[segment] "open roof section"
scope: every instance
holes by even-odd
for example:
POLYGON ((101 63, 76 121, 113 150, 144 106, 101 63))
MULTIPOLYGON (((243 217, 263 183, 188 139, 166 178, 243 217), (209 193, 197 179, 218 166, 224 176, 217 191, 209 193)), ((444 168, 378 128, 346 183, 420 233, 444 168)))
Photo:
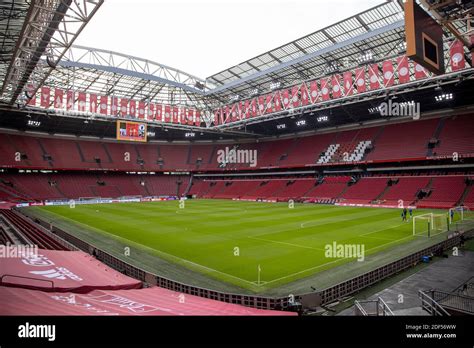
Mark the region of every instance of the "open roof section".
POLYGON ((17 42, 21 34, 22 27, 28 12, 29 6, 29 2, 22 0, 6 0, 0 2, 0 81, 5 81, 9 65, 13 58, 17 42))
POLYGON ((371 49, 375 57, 384 57, 392 55, 398 49, 398 45, 404 41, 404 14, 402 2, 393 0, 379 5, 332 25, 272 50, 211 76, 205 80, 210 84, 218 86, 209 92, 223 98, 238 95, 242 98, 247 97, 251 91, 257 89, 261 92, 270 89, 270 83, 279 81, 283 86, 324 74, 326 66, 330 63, 337 62, 342 68, 357 65, 348 57, 355 57, 371 49))
POLYGON ((1 50, 0 73, 0 101, 11 105, 16 104, 25 104, 44 83, 68 49, 102 4, 104 0, 84 0, 80 1, 66 0, 8 0, 0 2, 0 30, 2 42, 0 46, 1 50))
POLYGON ((203 108, 202 100, 206 90, 205 81, 197 77, 179 70, 150 60, 111 51, 75 45, 70 48, 48 80, 48 84, 62 88, 103 95, 180 105, 190 105, 203 108))
MULTIPOLYGON (((375 62, 403 54, 405 38, 403 0, 389 0, 379 5, 237 65, 204 80, 170 67, 141 58, 114 52, 72 45, 74 40, 104 0, 89 0, 78 2, 70 0, 8 0, 0 5, 0 28, 6 33, 0 42, 0 77, 4 78, 0 100, 13 106, 13 99, 20 105, 27 102, 26 94, 29 84, 37 88, 43 85, 65 89, 160 103, 199 108, 209 118, 212 110, 233 101, 246 99, 253 93, 260 94, 269 93, 271 83, 278 82, 284 88, 333 73, 327 70, 329 64, 336 63, 342 72, 360 66, 359 57, 370 51, 375 62), (34 42, 38 46, 33 57, 21 47, 27 42, 21 28, 36 27, 30 12, 43 10, 50 16, 58 16, 58 7, 62 10, 58 18, 42 22, 45 32, 58 25, 49 43, 40 58, 36 60, 45 43, 44 37, 34 42), (45 1, 53 7, 47 10, 37 5, 45 1), (76 4, 83 4, 85 8, 78 8, 76 4), (72 6, 66 11, 65 3, 72 6)), ((446 0, 443 7, 434 5, 429 9, 437 11, 444 20, 449 20, 462 32, 459 16, 466 15, 464 6, 455 5, 455 0, 446 0)), ((446 30, 445 51, 448 60, 450 42, 454 36, 446 30)), ((436 0, 416 0, 421 3, 432 2, 436 0)), ((471 66, 470 56, 465 58, 471 66)))

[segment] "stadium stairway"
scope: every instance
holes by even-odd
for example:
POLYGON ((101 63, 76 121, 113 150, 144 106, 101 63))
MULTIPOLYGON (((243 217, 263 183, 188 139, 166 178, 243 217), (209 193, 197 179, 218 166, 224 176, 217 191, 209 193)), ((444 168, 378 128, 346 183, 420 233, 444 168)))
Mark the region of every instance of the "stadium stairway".
POLYGON ((212 181, 209 185, 209 190, 208 190, 206 195, 202 197, 209 198, 214 198, 220 196, 220 195, 226 188, 226 181, 215 181, 213 184, 212 181))
MULTIPOLYGON (((433 183, 434 178, 432 177, 430 177, 428 182, 425 187, 419 188, 421 189, 417 192, 423 191, 422 190, 428 193, 428 195, 431 191, 433 183)), ((412 203, 412 204, 416 205, 421 199, 417 197, 416 198, 412 203)))
POLYGON ((284 154, 282 154, 282 155, 278 161, 277 165, 280 166, 285 166, 286 163, 288 158, 294 154, 292 153, 296 150, 297 152, 299 148, 298 146, 298 142, 296 138, 294 139, 293 139, 291 143, 286 150, 284 154))
POLYGON ((295 180, 291 180, 287 181, 286 185, 276 194, 274 194, 276 200, 288 201, 290 199, 294 200, 300 198, 306 197, 308 192, 310 192, 314 187, 316 182, 315 179, 299 179, 295 180))
POLYGON ((43 157, 43 161, 45 161, 47 162, 49 167, 54 167, 54 158, 46 151, 45 147, 40 138, 39 137, 36 141, 39 149, 40 149, 42 157, 43 157))
POLYGON ((413 159, 422 159, 426 157, 427 149, 427 143, 437 127, 439 120, 434 119, 413 121, 417 123, 400 123, 391 125, 386 127, 380 137, 377 141, 374 150, 367 155, 367 160, 390 160, 413 159), (410 146, 400 146, 400 144, 410 144, 410 146))
POLYGON ((1 225, 0 228, 0 245, 6 245, 8 242, 10 245, 14 245, 15 244, 12 238, 11 239, 8 233, 7 235, 7 233, 1 225))
POLYGON ((459 200, 456 204, 456 206, 459 206, 464 204, 464 203, 471 194, 473 186, 471 183, 468 183, 462 195, 459 200))
POLYGON ((103 143, 101 144, 104 151, 107 157, 108 163, 112 163, 113 162, 112 157, 105 143, 103 143))
POLYGON ((28 240, 15 228, 1 220, 1 213, 0 215, 0 229, 3 229, 3 234, 7 235, 4 237, 13 245, 25 245, 30 244, 32 243, 28 240))
POLYGON ((183 196, 189 195, 188 194, 193 184, 193 175, 191 175, 190 178, 189 182, 187 183, 186 187, 183 192, 183 196))
POLYGON ((388 179, 386 185, 386 186, 382 192, 373 200, 375 201, 379 201, 391 188, 392 187, 388 185, 388 179))
POLYGON ((472 210, 474 210, 474 191, 471 185, 471 188, 469 192, 466 196, 463 201, 463 204, 468 207, 472 210))
POLYGON ((84 155, 80 146, 79 142, 75 142, 78 152, 82 162, 86 162, 84 155))
POLYGON ((279 191, 285 186, 286 182, 286 180, 269 180, 261 182, 260 186, 255 189, 250 196, 252 196, 256 197, 260 199, 268 199, 275 196, 275 192, 279 191))
POLYGON ((433 153, 436 147, 439 146, 439 136, 443 129, 445 122, 445 118, 441 118, 439 121, 438 125, 431 139, 430 138, 430 142, 431 140, 435 142, 433 147, 428 147, 427 155, 428 157, 433 155, 433 153))
POLYGON ((473 115, 464 115, 462 116, 453 116, 445 119, 445 123, 443 128, 439 135, 439 144, 436 150, 437 155, 446 156, 452 156, 455 151, 459 154, 466 153, 474 153, 474 143, 472 140, 472 136, 474 133, 474 119, 473 115))
POLYGON ((349 186, 347 190, 338 198, 344 199, 344 201, 351 203, 369 203, 373 201, 386 187, 386 178, 371 178, 363 177, 354 184, 349 186))
POLYGON ((394 183, 389 187, 382 196, 378 198, 381 201, 392 204, 398 204, 399 200, 401 200, 405 203, 412 205, 417 198, 418 192, 423 189, 426 188, 431 178, 425 177, 414 177, 408 176, 406 177, 397 177, 389 179, 394 183))
POLYGON ((275 199, 276 201, 276 197, 280 197, 282 192, 287 188, 289 181, 290 180, 282 180, 282 184, 277 187, 275 191, 273 191, 270 197, 266 197, 270 199, 275 199))
POLYGON ((211 189, 210 182, 193 178, 192 186, 190 188, 188 192, 189 195, 196 195, 196 197, 204 197, 209 191, 211 189))
POLYGON ((217 151, 217 145, 213 145, 211 149, 211 151, 209 155, 209 159, 206 164, 206 167, 212 167, 213 160, 215 155, 217 151))
POLYGON ((55 188, 54 189, 58 192, 58 194, 65 198, 67 198, 67 197, 61 190, 58 186, 57 184, 51 186, 55 188))
POLYGON ((431 190, 427 197, 424 198, 417 203, 417 206, 421 208, 431 208, 448 209, 454 206, 460 199, 466 188, 465 177, 461 176, 450 176, 446 177, 439 177, 433 178, 431 190))
POLYGON ((348 182, 341 192, 335 197, 333 198, 337 199, 341 199, 343 196, 350 188, 349 182, 348 182))
POLYGON ((146 192, 147 196, 152 196, 152 194, 148 188, 146 184, 144 185, 142 185, 142 186, 145 191, 146 192))
POLYGON ((137 158, 136 156, 136 161, 137 165, 139 165, 141 170, 144 171, 145 169, 145 163, 146 165, 144 158, 142 157, 139 149, 138 146, 134 145, 133 146, 133 147, 135 151, 137 158))
POLYGON ((334 199, 339 197, 345 190, 350 179, 350 177, 346 176, 340 177, 329 177, 325 178, 322 182, 316 185, 309 191, 304 196, 310 198, 323 199, 334 199))
POLYGON ((21 148, 20 148, 16 142, 12 141, 10 134, 0 134, 0 152, 2 155, 2 164, 12 165, 11 166, 15 165, 15 154, 19 153, 21 155, 21 159, 20 163, 17 162, 17 166, 19 163, 22 166, 33 166, 33 164, 25 151, 21 148))
POLYGON ((186 158, 186 164, 192 166, 194 166, 194 163, 189 162, 191 161, 191 157, 192 151, 191 152, 192 145, 188 145, 187 153, 186 158))
POLYGON ((18 191, 12 187, 10 187, 2 182, 0 182, 0 193, 4 192, 3 196, 12 200, 17 201, 23 201, 34 200, 29 195, 22 193, 18 191))

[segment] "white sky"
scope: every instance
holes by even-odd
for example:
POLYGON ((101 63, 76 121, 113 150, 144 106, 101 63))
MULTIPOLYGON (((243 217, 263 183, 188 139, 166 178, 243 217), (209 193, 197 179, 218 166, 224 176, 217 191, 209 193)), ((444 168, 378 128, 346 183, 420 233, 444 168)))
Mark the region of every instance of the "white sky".
POLYGON ((76 40, 75 44, 111 50, 144 58, 176 68, 201 78, 204 78, 277 47, 311 33, 383 2, 383 0, 150 0, 106 0, 97 13, 76 40))

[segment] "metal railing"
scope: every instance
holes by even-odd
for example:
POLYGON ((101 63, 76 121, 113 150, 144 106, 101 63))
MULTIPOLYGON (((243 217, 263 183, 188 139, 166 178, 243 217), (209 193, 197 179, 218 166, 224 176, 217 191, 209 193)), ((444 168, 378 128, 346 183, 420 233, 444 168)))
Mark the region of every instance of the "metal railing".
POLYGON ((460 286, 453 290, 453 293, 458 293, 458 294, 470 296, 471 291, 473 294, 474 292, 474 276, 465 281, 460 286), (466 293, 467 291, 467 295, 466 293))
POLYGON ((468 296, 458 293, 451 293, 438 290, 431 290, 430 294, 434 301, 441 305, 443 308, 474 315, 474 297, 468 296))
POLYGON ((418 296, 422 302, 421 307, 426 311, 433 316, 450 316, 450 315, 436 300, 432 298, 431 294, 429 294, 425 291, 420 290, 418 293, 418 296))
POLYGON ((382 298, 379 297, 375 300, 365 300, 361 301, 359 300, 355 300, 354 305, 355 316, 393 316, 394 314, 390 308, 387 304, 382 298))

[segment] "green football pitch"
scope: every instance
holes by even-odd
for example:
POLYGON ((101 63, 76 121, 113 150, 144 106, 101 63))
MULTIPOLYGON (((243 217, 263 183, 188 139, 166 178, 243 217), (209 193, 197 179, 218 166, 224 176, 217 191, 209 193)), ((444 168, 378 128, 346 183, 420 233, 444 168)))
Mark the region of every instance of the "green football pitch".
MULTIPOLYGON (((35 209, 51 218, 69 223, 71 228, 79 226, 95 233, 118 240, 124 245, 145 252, 221 281, 256 292, 266 289, 271 289, 332 268, 348 262, 361 262, 360 257, 336 254, 328 254, 328 250, 334 251, 334 245, 353 245, 362 247, 366 257, 425 236, 413 236, 412 223, 402 221, 399 209, 344 207, 308 204, 296 204, 292 210, 286 203, 265 203, 219 200, 186 200, 184 208, 180 208, 178 201, 89 205, 76 205, 73 209, 68 206, 48 206, 35 209)), ((430 211, 415 210, 416 216, 430 211)))

